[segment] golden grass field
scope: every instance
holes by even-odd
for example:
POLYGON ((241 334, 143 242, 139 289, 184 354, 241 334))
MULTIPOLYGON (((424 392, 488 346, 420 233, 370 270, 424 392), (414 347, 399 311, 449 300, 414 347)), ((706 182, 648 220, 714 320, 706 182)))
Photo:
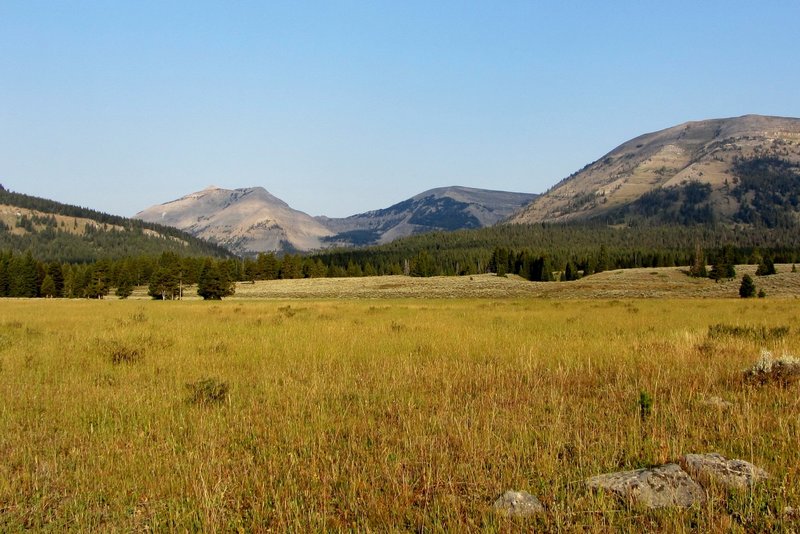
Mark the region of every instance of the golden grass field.
POLYGON ((700 294, 736 291, 738 284, 678 279, 671 270, 647 269, 637 273, 601 273, 592 289, 580 289, 591 281, 544 285, 490 277, 452 279, 473 289, 466 295, 446 286, 452 281, 387 278, 271 282, 238 285, 236 298, 219 302, 4 300, 0 316, 0 530, 89 531, 509 531, 730 531, 797 530, 800 526, 782 513, 786 506, 800 506, 800 401, 797 386, 745 385, 741 372, 758 358, 761 348, 797 354, 800 335, 794 273, 783 272, 783 293, 774 277, 766 299, 712 298, 627 298, 641 291, 657 297, 660 286, 695 284, 700 294), (582 481, 590 475, 663 463, 690 452, 715 452, 753 462, 770 472, 771 479, 751 492, 713 492, 705 506, 686 510, 642 511, 586 489, 582 481), (491 510, 492 502, 508 488, 535 493, 546 506, 546 513, 530 520, 504 518, 491 510), (709 325, 790 327, 786 337, 709 336, 709 325), (189 386, 207 378, 230 388, 222 403, 193 403, 189 386), (654 398, 652 416, 641 419, 637 403, 643 390, 654 398), (727 411, 705 403, 716 396, 734 404, 727 411), (406 290, 406 282, 422 284, 426 289, 406 290), (613 277, 630 278, 622 288, 613 277))

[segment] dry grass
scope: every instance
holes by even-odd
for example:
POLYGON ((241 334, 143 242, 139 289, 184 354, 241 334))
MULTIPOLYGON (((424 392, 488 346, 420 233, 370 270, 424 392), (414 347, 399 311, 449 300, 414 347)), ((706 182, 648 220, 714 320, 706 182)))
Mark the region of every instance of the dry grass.
POLYGON ((755 277, 756 265, 737 266, 738 279, 718 283, 707 279, 698 279, 687 276, 684 268, 651 268, 607 271, 572 282, 534 283, 516 276, 498 277, 491 274, 459 277, 414 278, 401 276, 354 278, 281 280, 237 284, 235 299, 273 299, 336 298, 355 299, 406 298, 525 298, 582 299, 675 298, 737 298, 742 275, 747 274, 753 276, 758 288, 764 289, 769 298, 800 298, 800 273, 791 273, 791 265, 779 265, 777 276, 755 277))
POLYGON ((3 301, 0 320, 0 531, 39 530, 133 531, 196 530, 217 531, 424 530, 753 531, 791 527, 782 513, 784 505, 800 505, 800 407, 796 388, 746 385, 741 373, 758 358, 762 344, 741 336, 709 337, 711 324, 791 328, 788 334, 763 349, 795 353, 800 339, 797 305, 792 300, 619 300, 559 301, 536 299, 386 299, 192 302, 80 301, 3 301), (650 512, 628 509, 611 498, 586 492, 581 480, 595 474, 665 462, 687 452, 713 452, 754 462, 773 476, 752 494, 713 494, 709 504, 692 510, 650 512), (537 494, 548 513, 527 523, 493 515, 490 503, 510 487, 537 494), (202 384, 211 377, 226 390, 218 402, 187 402, 187 384, 202 384), (652 414, 643 420, 638 405, 643 390, 653 399, 652 414), (706 406, 714 396, 734 404, 727 411, 706 406), (108 349, 138 357, 115 365, 108 349))

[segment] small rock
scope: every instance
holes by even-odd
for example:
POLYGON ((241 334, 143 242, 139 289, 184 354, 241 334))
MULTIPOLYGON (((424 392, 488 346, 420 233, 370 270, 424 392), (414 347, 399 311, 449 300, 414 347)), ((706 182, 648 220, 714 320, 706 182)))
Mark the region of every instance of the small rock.
POLYGON ((702 401, 702 404, 709 407, 716 408, 723 411, 729 409, 733 407, 733 403, 725 400, 717 396, 714 396, 702 401))
POLYGON ((683 471, 679 465, 672 463, 657 467, 599 475, 588 479, 586 483, 589 488, 609 491, 628 501, 642 505, 648 508, 679 507, 688 507, 705 501, 706 495, 703 489, 683 471))
POLYGON ((544 512, 544 508, 540 501, 533 495, 524 491, 520 491, 508 490, 500 497, 495 502, 493 506, 497 511, 503 512, 510 516, 526 517, 544 512))
POLYGON ((707 454, 687 454, 680 458, 680 464, 687 473, 703 485, 717 484, 727 488, 745 489, 769 477, 768 473, 762 469, 748 462, 741 460, 728 460, 716 452, 707 454))

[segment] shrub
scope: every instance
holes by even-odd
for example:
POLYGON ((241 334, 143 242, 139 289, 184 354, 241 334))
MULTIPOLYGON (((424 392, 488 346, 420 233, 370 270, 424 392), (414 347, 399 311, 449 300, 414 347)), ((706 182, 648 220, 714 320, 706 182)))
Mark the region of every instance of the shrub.
POLYGON ((709 325, 708 337, 712 339, 716 339, 724 337, 748 338, 754 341, 763 342, 781 339, 787 336, 790 330, 790 326, 780 326, 769 328, 762 326, 757 327, 753 326, 739 326, 720 324, 709 325))
POLYGON ((644 421, 651 415, 653 406, 653 399, 651 395, 646 391, 642 389, 639 396, 639 412, 641 420, 644 421))
POLYGON ((212 378, 208 378, 192 383, 185 384, 187 388, 191 393, 187 401, 192 404, 199 405, 213 405, 220 404, 227 400, 229 389, 228 384, 212 378))
POLYGON ((142 357, 141 349, 128 347, 121 345, 113 345, 110 351, 109 357, 111 362, 116 365, 121 364, 131 364, 140 360, 142 357))
POLYGON ((769 383, 775 383, 785 386, 795 382, 800 381, 800 359, 790 355, 786 354, 778 358, 774 358, 771 352, 766 350, 762 350, 761 355, 758 361, 744 372, 745 382, 762 385, 769 383))

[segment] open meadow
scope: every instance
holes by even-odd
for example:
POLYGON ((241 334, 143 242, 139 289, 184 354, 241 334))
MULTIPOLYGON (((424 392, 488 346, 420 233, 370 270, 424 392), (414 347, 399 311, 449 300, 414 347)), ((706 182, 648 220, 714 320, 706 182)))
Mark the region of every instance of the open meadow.
MULTIPOLYGON (((235 299, 216 302, 5 300, 0 309, 0 531, 36 530, 135 531, 456 531, 495 530, 761 531, 800 528, 784 508, 800 505, 800 406, 797 384, 745 384, 742 372, 757 360, 762 349, 797 354, 800 343, 800 309, 795 298, 566 299, 514 297, 426 299, 249 298, 240 284, 235 299), (750 491, 711 490, 707 503, 688 509, 644 510, 586 488, 584 479, 597 474, 660 464, 694 452, 715 452, 752 462, 770 472, 770 479, 750 491), (512 487, 539 496, 547 511, 530 519, 508 518, 491 510, 496 497, 512 487), (652 403, 642 407, 643 392, 652 403)), ((401 280, 363 279, 362 284, 398 284, 401 280)))

